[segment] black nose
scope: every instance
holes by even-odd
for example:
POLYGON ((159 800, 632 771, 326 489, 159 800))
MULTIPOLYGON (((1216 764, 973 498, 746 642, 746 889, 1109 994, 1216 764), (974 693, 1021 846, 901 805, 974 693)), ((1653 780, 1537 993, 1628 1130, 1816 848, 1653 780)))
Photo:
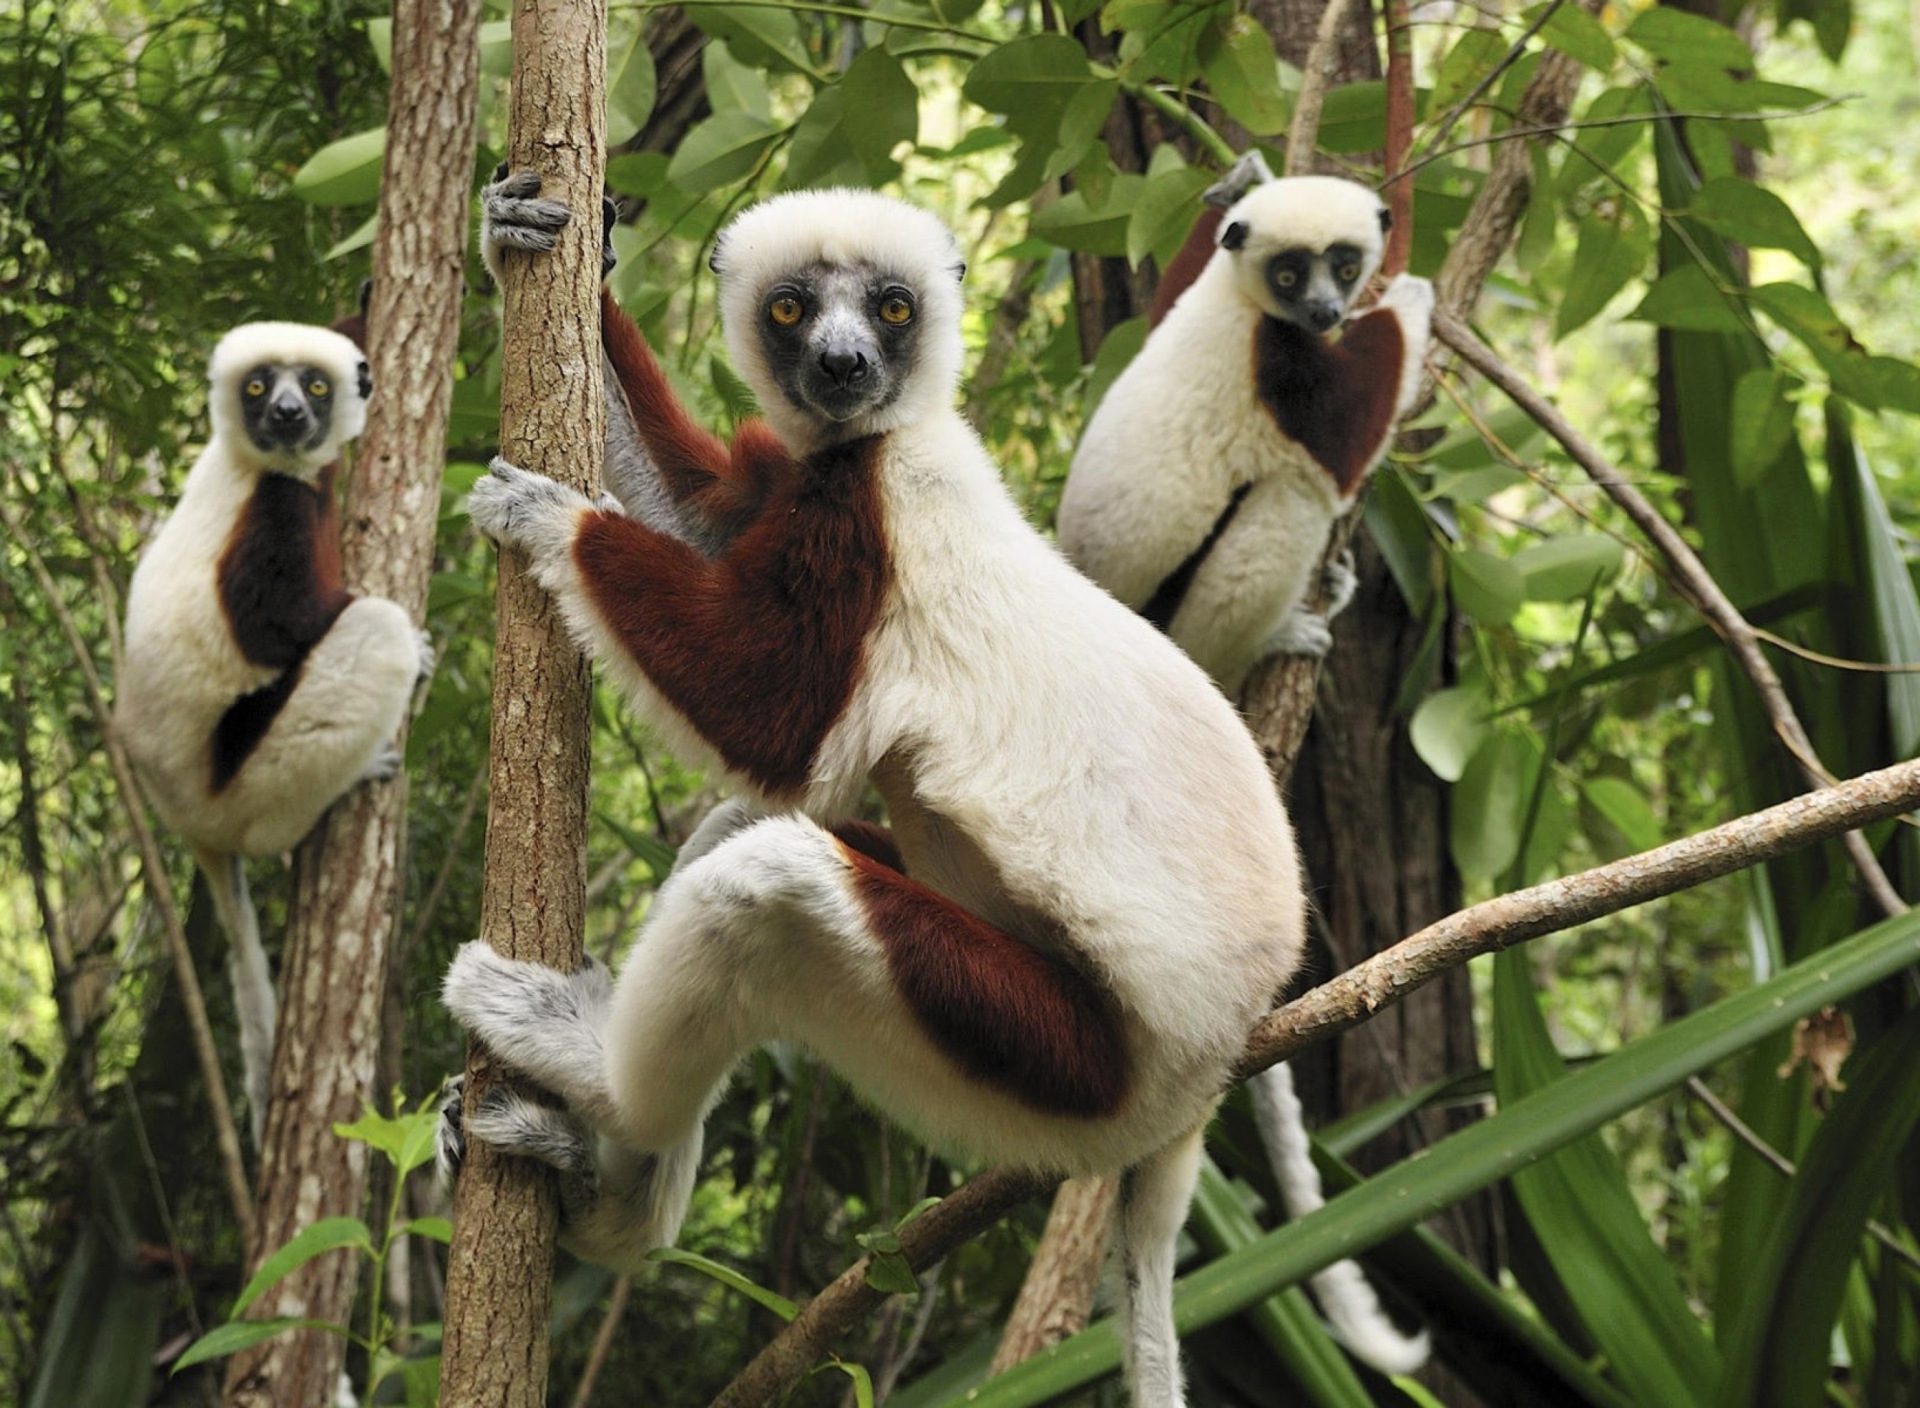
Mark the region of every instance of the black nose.
POLYGON ((1331 302, 1314 302, 1306 305, 1303 310, 1305 316, 1311 328, 1316 332, 1324 332, 1330 329, 1340 320, 1341 312, 1339 305, 1331 302))
POLYGON ((822 354, 821 366, 838 387, 844 388, 864 378, 869 370, 868 359, 860 350, 848 348, 832 348, 822 354))
POLYGON ((273 401, 270 412, 273 423, 279 426, 290 426, 302 423, 306 416, 306 408, 304 402, 298 397, 291 394, 283 394, 273 401))

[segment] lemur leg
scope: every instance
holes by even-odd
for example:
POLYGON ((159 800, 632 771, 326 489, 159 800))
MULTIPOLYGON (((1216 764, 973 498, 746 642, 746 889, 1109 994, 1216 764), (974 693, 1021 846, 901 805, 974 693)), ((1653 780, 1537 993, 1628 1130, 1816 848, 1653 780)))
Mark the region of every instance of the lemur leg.
POLYGON ((382 598, 360 597, 351 603, 301 664, 299 681, 254 753, 219 800, 245 822, 241 849, 248 854, 271 854, 291 848, 308 833, 328 805, 366 775, 380 775, 382 757, 404 717, 417 679, 432 658, 403 608, 382 598))
POLYGON ((1332 648, 1331 621, 1349 605, 1357 588, 1357 577, 1351 552, 1343 551, 1338 558, 1327 564, 1321 576, 1321 591, 1326 600, 1325 609, 1317 610, 1302 602, 1295 605, 1264 645, 1260 655, 1291 654, 1322 658, 1332 648))
POLYGON ((1204 1139, 1203 1126, 1130 1168, 1122 1175, 1118 1218, 1121 1288, 1122 1342, 1129 1354, 1128 1376, 1133 1386, 1133 1408, 1179 1408, 1185 1401, 1178 1340, 1172 1313, 1172 1287, 1178 1234, 1185 1220, 1197 1180, 1204 1139))

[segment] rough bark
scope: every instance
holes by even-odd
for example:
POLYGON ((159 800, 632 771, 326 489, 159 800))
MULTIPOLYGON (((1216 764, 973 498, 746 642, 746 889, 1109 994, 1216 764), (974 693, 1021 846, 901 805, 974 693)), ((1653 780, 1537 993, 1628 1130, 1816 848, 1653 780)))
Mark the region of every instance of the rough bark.
MULTIPOLYGON (((604 164, 605 0, 517 0, 513 18, 515 64, 508 163, 540 172, 546 193, 580 212, 550 256, 509 255, 504 266, 501 449, 507 459, 594 493, 604 436, 598 306, 601 195, 604 164)), ((581 964, 584 911, 590 679, 585 656, 571 643, 554 603, 530 576, 523 553, 503 549, 499 563, 482 935, 503 954, 571 970, 581 964)), ((448 1278, 441 1402, 451 1408, 482 1404, 530 1408, 545 1402, 551 1269, 556 1207, 550 1174, 530 1161, 503 1158, 471 1143, 456 1195, 448 1278)), ((502 1075, 478 1046, 469 1055, 467 1097, 471 1102, 502 1075)))
POLYGON ((1080 1331, 1088 1322, 1118 1194, 1118 1181, 1110 1178, 1069 1179, 1057 1192, 1041 1239, 990 1366, 990 1374, 997 1374, 1080 1331))
MULTIPOLYGON (((421 618, 431 570, 463 284, 468 188, 474 157, 480 7, 476 0, 403 0, 394 7, 393 70, 378 238, 374 249, 369 358, 377 394, 355 460, 342 531, 346 579, 362 592, 390 598, 421 618)), ((349 793, 301 848, 283 960, 280 1011, 264 1140, 254 1264, 320 1217, 362 1212, 368 1148, 333 1134, 334 1123, 354 1120, 374 1098, 383 982, 404 884, 401 863, 406 793, 404 776, 391 784, 364 786, 349 793)), ((231 1408, 291 1408, 332 1404, 345 1349, 338 1336, 296 1331, 231 1361, 225 1397, 231 1408)), ((312 1261, 260 1299, 257 1316, 296 1315, 346 1323, 358 1288, 359 1263, 344 1252, 312 1261)))

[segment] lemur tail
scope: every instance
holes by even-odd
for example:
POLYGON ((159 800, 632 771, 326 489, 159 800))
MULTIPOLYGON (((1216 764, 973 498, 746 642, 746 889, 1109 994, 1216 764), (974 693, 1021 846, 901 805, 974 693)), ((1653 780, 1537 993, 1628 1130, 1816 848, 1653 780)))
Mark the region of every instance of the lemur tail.
POLYGON ((1132 1408, 1185 1408, 1184 1386, 1172 1309, 1172 1293, 1177 1239, 1189 1209, 1201 1162, 1204 1129, 1198 1129, 1133 1166, 1121 1174, 1117 1220, 1117 1241, 1121 1265, 1120 1312, 1126 1375, 1132 1408))
MULTIPOLYGON (((1381 1306, 1376 1293, 1355 1261, 1345 1260, 1332 1264, 1310 1278, 1318 1302, 1336 1337, 1353 1355, 1384 1374, 1407 1374, 1421 1367, 1429 1357, 1429 1339, 1425 1332, 1409 1337, 1397 1328, 1381 1306)), ((1287 1064, 1281 1063, 1251 1078, 1247 1084, 1252 1097, 1256 1123, 1290 1217, 1296 1219, 1325 1205, 1319 1174, 1312 1161, 1302 1111, 1287 1064)))
POLYGON ((228 962, 240 1030, 243 1072, 253 1144, 257 1151, 262 1143, 277 1015, 275 991, 240 855, 195 849, 196 858, 207 879, 218 919, 229 940, 228 962))

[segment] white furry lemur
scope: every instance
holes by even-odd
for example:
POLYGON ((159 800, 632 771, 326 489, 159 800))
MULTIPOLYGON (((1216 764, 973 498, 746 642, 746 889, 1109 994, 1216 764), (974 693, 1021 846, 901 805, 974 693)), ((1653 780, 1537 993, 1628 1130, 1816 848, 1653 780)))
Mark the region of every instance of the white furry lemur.
MULTIPOLYGON (((1210 205, 1162 280, 1143 349, 1110 387, 1083 435, 1058 507, 1058 541, 1074 564, 1174 639, 1235 699, 1254 663, 1277 652, 1323 655, 1332 643, 1327 620, 1354 590, 1351 567, 1335 564, 1326 616, 1303 604, 1335 519, 1351 509, 1418 390, 1433 298, 1427 279, 1397 276, 1373 309, 1345 321, 1381 263, 1389 212, 1372 190, 1328 176, 1275 180, 1257 152, 1249 152, 1206 194, 1210 205)), ((1312 1277, 1323 1311, 1353 1353, 1386 1372, 1408 1372, 1426 1360, 1426 1336, 1404 1337, 1384 1315, 1357 1265, 1340 1261, 1312 1277)), ((1290 1074, 1282 1064, 1248 1081, 1256 1116, 1291 1216, 1300 1217, 1324 1203, 1290 1074)))
MULTIPOLYGON (((758 1042, 782 1038, 813 1050, 872 1102, 937 1146, 1064 1175, 1117 1174, 1127 1370, 1137 1408, 1176 1408, 1184 1399, 1170 1302, 1175 1242, 1192 1194, 1203 1134, 1249 1031, 1297 966, 1304 907, 1293 837, 1259 754, 1231 706, 1175 644, 1072 568, 1022 517, 978 437, 953 407, 961 366, 961 254, 935 217, 870 191, 784 194, 750 209, 727 227, 712 256, 730 355, 766 413, 725 443, 693 424, 630 318, 603 299, 603 340, 611 372, 608 495, 597 501, 498 459, 468 501, 478 527, 524 550, 576 635, 679 748, 717 762, 737 788, 682 849, 614 983, 595 965, 571 974, 501 957, 482 941, 461 948, 443 988, 452 1014, 498 1058, 565 1100, 560 1112, 498 1090, 444 1136, 453 1161, 468 1137, 560 1167, 566 1244, 583 1257, 630 1270, 679 1230, 706 1117, 735 1064, 758 1042), (870 780, 887 804, 892 832, 844 821, 870 780)), ((487 244, 540 248, 566 215, 522 172, 483 194, 487 244)))
POLYGON ((275 991, 244 874, 243 858, 281 853, 298 844, 333 801, 363 778, 391 778, 401 760, 390 744, 433 653, 401 607, 385 599, 355 596, 342 586, 334 485, 342 449, 363 429, 371 383, 366 361, 352 339, 323 327, 262 321, 226 333, 211 359, 208 400, 214 433, 189 473, 178 503, 140 558, 129 592, 123 667, 117 682, 115 726, 158 813, 188 843, 207 878, 229 945, 250 1117, 256 1148, 263 1130, 276 1014, 275 991))

